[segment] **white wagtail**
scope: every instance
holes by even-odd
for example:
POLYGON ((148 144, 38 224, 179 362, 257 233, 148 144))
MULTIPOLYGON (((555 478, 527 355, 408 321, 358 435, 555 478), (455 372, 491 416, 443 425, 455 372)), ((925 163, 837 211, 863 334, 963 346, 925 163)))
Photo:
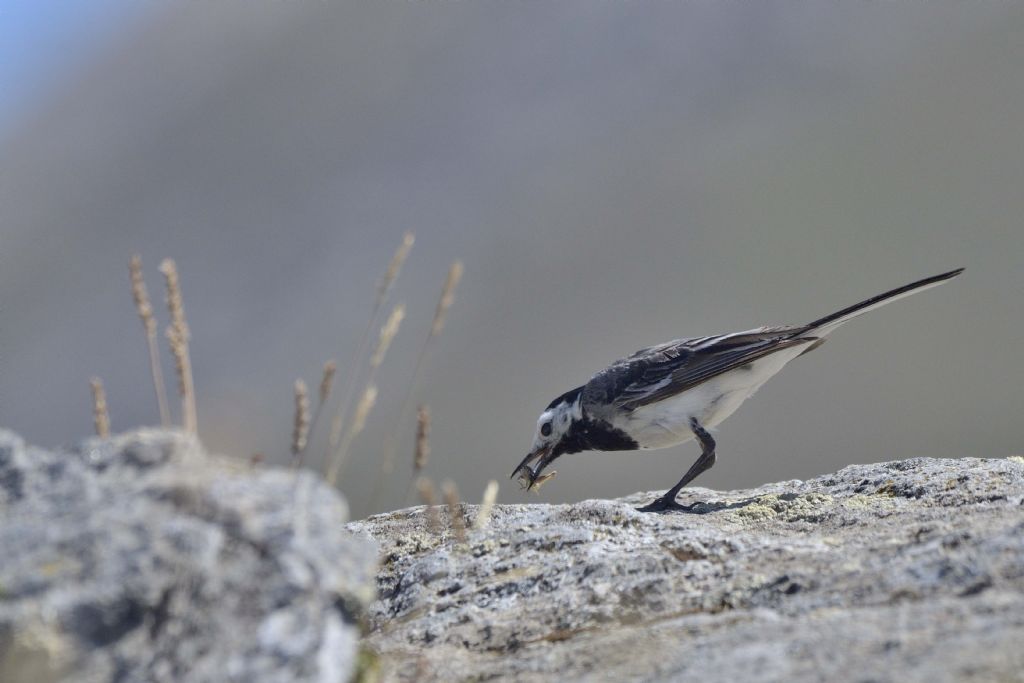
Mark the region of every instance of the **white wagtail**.
POLYGON ((906 296, 940 284, 962 273, 960 268, 894 289, 805 325, 762 328, 724 335, 676 340, 641 350, 597 373, 587 383, 555 398, 540 416, 531 451, 513 472, 529 490, 554 474, 542 476, 544 469, 563 454, 591 450, 611 451, 666 448, 696 438, 702 446, 702 454, 673 488, 639 511, 691 510, 693 506, 682 506, 674 500, 680 490, 716 462, 715 441, 708 432, 735 411, 755 391, 793 359, 821 345, 828 334, 852 318, 906 296))

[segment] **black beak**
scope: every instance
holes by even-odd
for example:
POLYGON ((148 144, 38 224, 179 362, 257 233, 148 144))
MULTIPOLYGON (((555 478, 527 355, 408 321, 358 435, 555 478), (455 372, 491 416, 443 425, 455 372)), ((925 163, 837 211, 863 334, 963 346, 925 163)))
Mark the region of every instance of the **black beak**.
POLYGON ((519 475, 520 481, 526 484, 526 489, 529 490, 533 488, 543 471, 557 456, 553 456, 553 447, 549 446, 545 446, 528 454, 513 471, 510 477, 514 479, 519 475), (531 463, 536 461, 536 465, 531 468, 531 463))

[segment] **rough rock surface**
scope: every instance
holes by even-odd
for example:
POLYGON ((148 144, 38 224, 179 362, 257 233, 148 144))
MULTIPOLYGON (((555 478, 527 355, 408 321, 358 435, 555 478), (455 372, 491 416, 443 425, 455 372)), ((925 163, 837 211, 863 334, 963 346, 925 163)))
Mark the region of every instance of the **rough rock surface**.
POLYGON ((10 432, 0 432, 0 681, 218 681, 347 681, 353 676, 358 659, 359 618, 374 596, 375 547, 342 531, 347 512, 343 500, 312 475, 244 466, 206 455, 196 441, 174 432, 135 432, 106 441, 91 440, 68 452, 51 452, 29 447, 10 432))
MULTIPOLYGON (((569 505, 512 505, 495 507, 489 529, 472 531, 463 544, 453 538, 445 511, 440 512, 440 534, 422 507, 395 512, 348 525, 381 544, 380 599, 372 608, 369 646, 376 651, 386 680, 637 681, 641 680, 716 681, 1024 681, 1024 459, 919 459, 851 467, 810 481, 788 481, 744 491, 687 490, 680 499, 707 501, 693 513, 645 514, 632 509, 655 494, 569 505)), ((459 511, 472 521, 478 508, 466 505, 459 511)))

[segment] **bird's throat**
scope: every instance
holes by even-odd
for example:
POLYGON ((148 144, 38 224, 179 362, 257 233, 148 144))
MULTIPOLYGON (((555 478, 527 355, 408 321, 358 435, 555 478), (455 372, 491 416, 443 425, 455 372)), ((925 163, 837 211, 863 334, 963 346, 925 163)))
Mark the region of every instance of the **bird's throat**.
POLYGON ((623 431, 602 420, 595 420, 584 417, 575 421, 570 429, 560 442, 557 450, 562 453, 574 453, 587 450, 610 451, 637 450, 638 443, 623 431))

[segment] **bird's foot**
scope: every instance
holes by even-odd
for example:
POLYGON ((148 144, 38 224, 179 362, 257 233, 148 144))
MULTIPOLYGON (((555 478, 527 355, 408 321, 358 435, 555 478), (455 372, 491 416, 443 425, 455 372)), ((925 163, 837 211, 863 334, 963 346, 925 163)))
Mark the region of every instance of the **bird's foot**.
POLYGON ((685 512, 693 512, 695 507, 702 503, 696 502, 689 505, 683 505, 676 502, 674 498, 664 496, 657 499, 648 505, 636 509, 641 512, 653 512, 657 513, 674 511, 685 512))

